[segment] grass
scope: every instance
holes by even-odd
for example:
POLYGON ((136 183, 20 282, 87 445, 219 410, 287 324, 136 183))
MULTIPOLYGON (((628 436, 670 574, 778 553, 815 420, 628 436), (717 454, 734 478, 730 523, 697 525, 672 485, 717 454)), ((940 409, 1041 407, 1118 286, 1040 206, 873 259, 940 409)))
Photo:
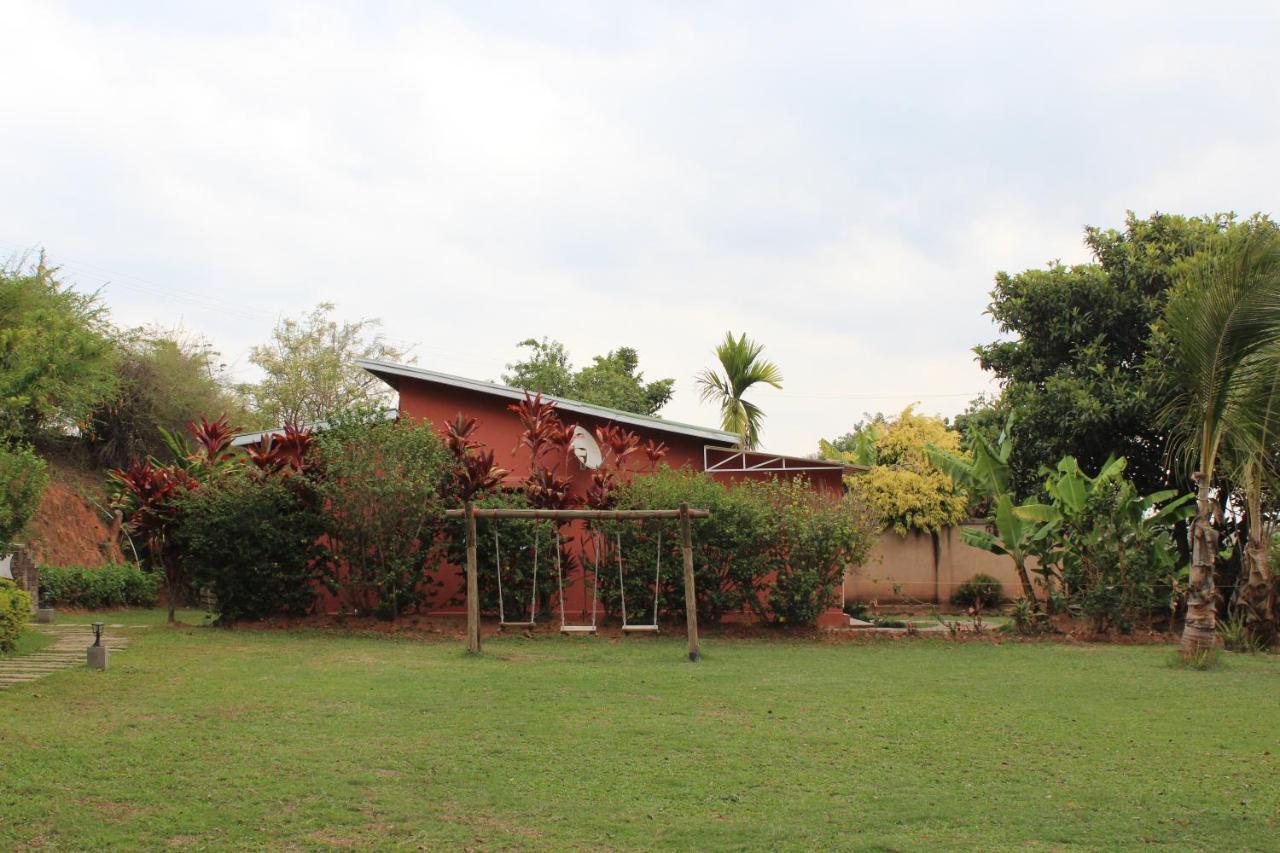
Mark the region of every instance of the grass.
POLYGON ((0 659, 12 658, 37 652, 51 645, 56 641, 56 637, 41 633, 29 627, 18 636, 15 648, 9 652, 0 651, 0 659))
MULTIPOLYGON (((1280 658, 1232 655, 1230 666, 1212 673, 1168 668, 1168 647, 963 643, 929 640, 852 643, 708 639, 702 664, 684 663, 681 639, 492 639, 479 659, 468 659, 454 640, 425 642, 304 632, 168 628, 133 629, 134 642, 104 674, 75 669, 0 694, 1 735, 0 847, 104 848, 457 847, 482 848, 943 848, 1022 849, 1111 848, 1142 843, 1179 848, 1258 849, 1280 838, 1280 658)), ((105 620, 141 625, 136 613, 105 620)))

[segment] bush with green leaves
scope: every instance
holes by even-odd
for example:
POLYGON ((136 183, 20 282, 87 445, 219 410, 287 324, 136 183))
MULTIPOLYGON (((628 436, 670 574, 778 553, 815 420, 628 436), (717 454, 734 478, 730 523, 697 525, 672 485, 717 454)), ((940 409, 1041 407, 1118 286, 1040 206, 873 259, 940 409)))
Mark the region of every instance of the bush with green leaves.
MULTIPOLYGON (((617 509, 677 509, 681 503, 710 511, 710 518, 692 520, 695 578, 699 620, 716 623, 726 614, 749 610, 766 619, 787 624, 812 624, 834 599, 846 565, 860 563, 872 547, 879 522, 874 512, 855 497, 827 495, 814 491, 806 480, 782 478, 726 485, 687 469, 674 471, 664 466, 651 474, 639 475, 620 488, 617 509)), ((655 570, 661 553, 661 571, 657 583, 659 615, 683 616, 683 568, 678 521, 610 522, 599 526, 603 539, 600 597, 610 614, 620 612, 620 589, 625 589, 629 620, 638 623, 652 618, 655 570), (618 581, 618 545, 622 555, 622 587, 618 581)))
POLYGON ((1114 628, 1127 633, 1156 610, 1167 611, 1179 560, 1168 526, 1192 512, 1191 497, 1169 490, 1142 496, 1132 482, 1124 478, 1125 460, 1111 460, 1093 477, 1083 472, 1074 458, 1065 457, 1047 479, 1046 488, 1053 504, 1039 508, 1053 530, 1039 543, 1037 555, 1047 578, 1056 572, 1070 612, 1090 620, 1095 631, 1102 634, 1114 628))
MULTIPOLYGON (((664 465, 651 474, 637 475, 617 489, 616 509, 678 509, 681 503, 711 512, 708 518, 691 520, 698 618, 705 623, 716 623, 727 613, 740 612, 755 603, 762 592, 768 568, 765 558, 771 535, 764 505, 752 494, 739 488, 728 488, 707 475, 686 469, 673 470, 664 465)), ((671 618, 684 618, 683 566, 678 521, 661 521, 605 523, 598 528, 609 547, 602 561, 600 598, 607 611, 615 615, 621 610, 615 546, 621 544, 628 613, 638 622, 652 617, 655 568, 661 534, 661 575, 658 582, 659 614, 671 618)))
POLYGON ((999 580, 988 574, 982 573, 977 573, 957 587, 951 597, 951 603, 956 606, 964 608, 976 607, 980 608, 990 608, 998 605, 1003 600, 1003 585, 999 580))
MULTIPOLYGON (((532 610, 536 561, 537 614, 547 614, 558 608, 557 579, 555 557, 557 526, 551 521, 482 518, 477 520, 477 578, 481 610, 488 613, 498 614, 498 564, 500 560, 504 616, 509 621, 527 621, 532 610)), ((465 564, 465 521, 454 518, 446 523, 444 540, 447 544, 447 562, 461 571, 465 564)), ((475 508, 530 508, 530 502, 520 491, 496 491, 473 499, 475 508)), ((565 550, 565 537, 571 536, 566 525, 562 527, 561 554, 564 570, 568 575, 570 554, 565 550)), ((465 599, 465 588, 460 588, 454 602, 460 605, 465 599)))
POLYGON ((332 549, 331 577, 357 609, 389 618, 422 605, 443 581, 428 574, 445 556, 443 502, 454 468, 454 460, 429 422, 405 419, 386 421, 379 410, 352 410, 329 417, 329 427, 316 435, 317 493, 323 507, 324 530, 332 549))
POLYGON ((767 609, 760 614, 780 624, 812 625, 825 610, 831 607, 848 566, 861 564, 875 543, 881 520, 878 511, 853 492, 839 496, 816 491, 805 478, 777 478, 745 483, 738 487, 761 505, 767 524, 769 546, 766 552, 766 568, 772 575, 766 598, 767 609))
POLYGON ((282 615, 304 615, 312 607, 324 576, 319 543, 324 527, 309 486, 300 476, 284 477, 266 475, 239 465, 221 472, 199 488, 182 495, 180 520, 173 536, 195 585, 212 593, 218 625, 282 615))
POLYGON ((16 583, 8 579, 0 579, 0 652, 9 652, 14 649, 18 638, 22 633, 30 617, 31 609, 31 598, 27 592, 17 587, 16 583))
POLYGON ((156 605, 161 579, 159 574, 143 571, 133 563, 92 567, 41 567, 39 580, 42 600, 59 607, 94 609, 133 607, 151 607, 156 605))
POLYGON ((29 446, 20 444, 8 445, 0 440, 0 554, 7 553, 10 544, 21 532, 37 509, 48 480, 46 464, 29 446))

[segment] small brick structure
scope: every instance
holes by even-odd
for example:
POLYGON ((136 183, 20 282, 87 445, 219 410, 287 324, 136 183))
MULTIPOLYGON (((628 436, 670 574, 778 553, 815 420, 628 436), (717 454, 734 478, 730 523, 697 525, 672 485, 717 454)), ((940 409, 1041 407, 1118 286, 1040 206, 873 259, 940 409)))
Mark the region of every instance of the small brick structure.
POLYGON ((39 607, 39 574, 38 569, 29 549, 25 545, 13 544, 12 560, 10 566, 10 570, 17 586, 30 594, 32 613, 39 607))

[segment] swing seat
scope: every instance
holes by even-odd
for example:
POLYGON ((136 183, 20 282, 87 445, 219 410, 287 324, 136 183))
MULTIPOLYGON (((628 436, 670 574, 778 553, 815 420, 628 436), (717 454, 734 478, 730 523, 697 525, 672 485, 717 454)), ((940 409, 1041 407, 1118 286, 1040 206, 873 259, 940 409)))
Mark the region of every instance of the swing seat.
POLYGON ((620 629, 624 632, 651 633, 658 633, 660 627, 656 625, 625 625, 620 629))
POLYGON ((598 631, 595 626, 587 625, 565 625, 560 628, 561 633, 572 634, 594 634, 598 631))
POLYGON ((499 627, 502 628, 512 627, 521 628, 531 628, 536 626, 536 623, 532 621, 499 621, 499 627))

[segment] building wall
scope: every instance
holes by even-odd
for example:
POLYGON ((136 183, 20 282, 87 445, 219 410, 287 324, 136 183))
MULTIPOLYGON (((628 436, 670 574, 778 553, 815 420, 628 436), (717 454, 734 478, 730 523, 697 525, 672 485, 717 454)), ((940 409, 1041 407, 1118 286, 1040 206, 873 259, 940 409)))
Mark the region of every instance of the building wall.
POLYGON ((1021 587, 1012 558, 994 554, 966 544, 961 535, 962 527, 947 529, 936 537, 912 532, 903 537, 891 531, 884 531, 864 566, 849 569, 845 575, 844 592, 846 601, 890 603, 921 602, 947 604, 955 588, 976 574, 984 573, 1001 580, 1007 599, 1021 596, 1021 587))

